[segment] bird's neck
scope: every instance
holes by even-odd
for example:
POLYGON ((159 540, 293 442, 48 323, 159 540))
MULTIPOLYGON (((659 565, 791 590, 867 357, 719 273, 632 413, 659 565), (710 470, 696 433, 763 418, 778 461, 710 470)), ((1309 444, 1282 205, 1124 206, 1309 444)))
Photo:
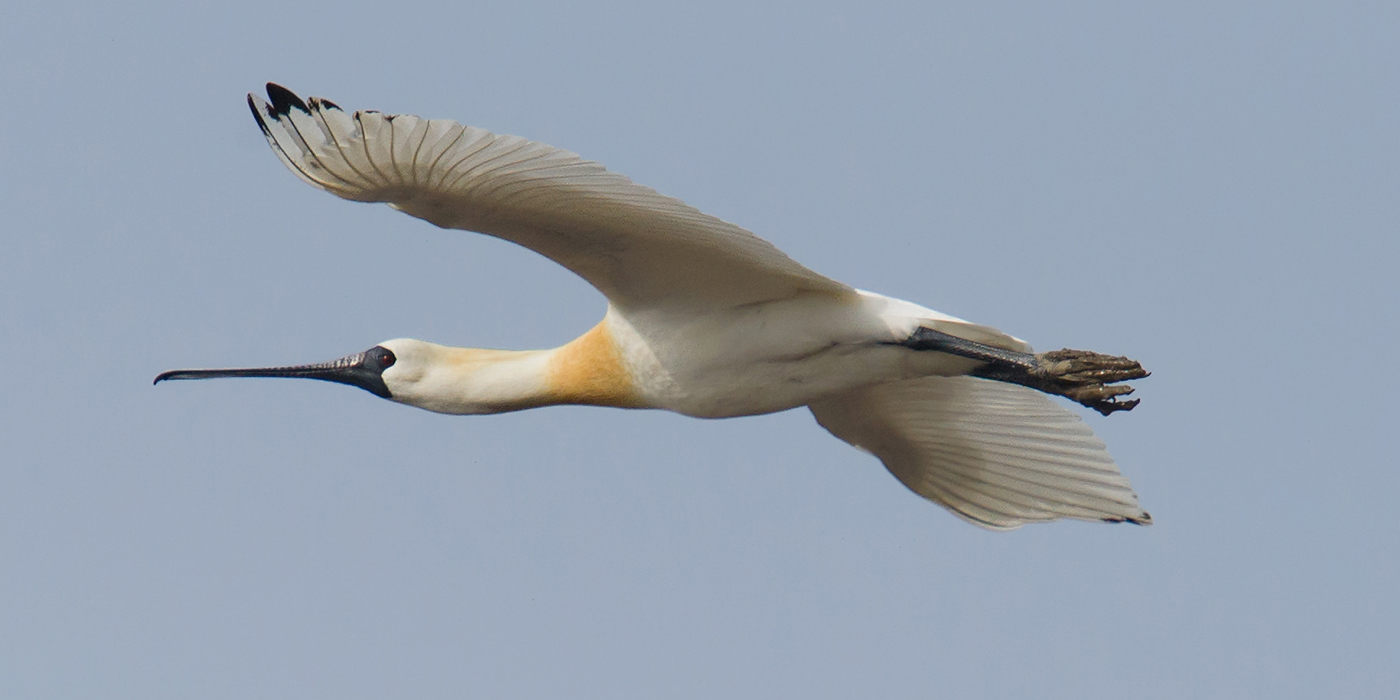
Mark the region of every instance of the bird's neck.
POLYGON ((604 322, 564 346, 549 350, 514 351, 443 347, 442 367, 447 375, 433 381, 431 390, 416 398, 404 397, 408 403, 444 413, 497 413, 551 405, 586 405, 639 408, 647 405, 640 397, 620 350, 604 322))
POLYGON ((564 346, 547 352, 545 377, 546 397, 552 403, 637 408, 648 406, 640 395, 633 374, 628 368, 621 348, 604 320, 584 334, 564 346))

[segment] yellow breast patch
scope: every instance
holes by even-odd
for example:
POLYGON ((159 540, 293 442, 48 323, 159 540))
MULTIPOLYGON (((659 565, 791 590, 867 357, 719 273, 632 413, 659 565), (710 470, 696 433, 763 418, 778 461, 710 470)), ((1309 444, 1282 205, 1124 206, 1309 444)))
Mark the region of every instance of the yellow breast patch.
POLYGON ((621 351, 606 326, 606 322, 601 322, 586 333, 558 349, 549 361, 546 378, 553 400, 559 403, 638 408, 645 407, 637 391, 631 375, 624 363, 621 351))

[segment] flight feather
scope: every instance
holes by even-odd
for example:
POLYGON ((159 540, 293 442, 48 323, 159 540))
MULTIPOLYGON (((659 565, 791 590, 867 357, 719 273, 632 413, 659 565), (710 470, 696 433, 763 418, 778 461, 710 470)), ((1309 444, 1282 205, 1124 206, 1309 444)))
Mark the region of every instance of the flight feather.
POLYGON ((281 161, 306 182, 349 200, 384 203, 439 226, 481 232, 520 244, 550 258, 585 278, 617 305, 630 308, 659 307, 716 308, 789 298, 808 292, 853 296, 852 288, 807 269, 764 240, 741 228, 635 183, 573 153, 519 137, 502 135, 450 121, 364 111, 348 113, 326 99, 303 100, 280 86, 268 84, 269 103, 249 94, 249 107, 281 161))
POLYGON ((878 457, 901 482, 917 493, 944 506, 969 522, 992 529, 1012 529, 1026 523, 1064 518, 1148 524, 1151 520, 1104 446, 1077 415, 1033 389, 976 378, 935 376, 869 386, 813 403, 809 406, 819 423, 836 436, 878 457))

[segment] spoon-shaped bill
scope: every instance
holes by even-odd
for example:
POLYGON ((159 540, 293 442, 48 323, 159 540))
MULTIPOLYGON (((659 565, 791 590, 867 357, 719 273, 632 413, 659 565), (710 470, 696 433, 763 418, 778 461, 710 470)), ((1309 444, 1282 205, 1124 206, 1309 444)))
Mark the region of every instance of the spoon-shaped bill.
POLYGON ((395 358, 392 352, 379 345, 369 350, 326 362, 302 365, 258 368, 192 369, 171 370, 163 372, 156 377, 153 383, 169 380, 181 380, 235 377, 286 377, 322 380, 356 386, 383 398, 391 398, 391 394, 382 377, 383 371, 394 364, 395 358))

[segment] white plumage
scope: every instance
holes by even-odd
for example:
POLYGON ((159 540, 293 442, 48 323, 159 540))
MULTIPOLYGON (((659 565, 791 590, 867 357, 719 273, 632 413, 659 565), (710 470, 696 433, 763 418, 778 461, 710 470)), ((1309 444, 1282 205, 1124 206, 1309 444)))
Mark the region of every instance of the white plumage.
POLYGON ((633 182, 569 151, 448 121, 362 111, 350 116, 328 101, 312 98, 305 109, 276 110, 250 96, 268 139, 284 162, 308 183, 349 200, 384 203, 440 226, 486 233, 530 248, 582 276, 618 306, 673 304, 708 308, 786 298, 803 291, 851 292, 851 288, 806 269, 766 241, 742 229, 633 182))
POLYGON ((250 95, 249 105, 277 155, 304 181, 348 200, 383 203, 439 226, 481 232, 526 246, 577 273, 607 296, 609 309, 600 325, 569 344, 552 350, 504 351, 452 348, 412 339, 391 340, 333 363, 269 369, 171 371, 156 380, 235 376, 298 376, 354 384, 397 402, 445 413, 488 413, 564 403, 664 409, 701 417, 743 416, 809 406, 820 424, 838 437, 877 456, 910 489, 978 525, 999 530, 1057 518, 1151 522, 1106 450, 1078 416, 1028 385, 1076 397, 1065 380, 1100 391, 1098 403, 1080 400, 1105 412, 1133 406, 1111 401, 1128 388, 1103 385, 1146 374, 1123 372, 1118 364, 1088 366, 1050 363, 1018 338, 910 303, 858 290, 808 270, 759 237, 557 148, 452 122, 366 112, 347 113, 324 99, 304 102, 285 89, 269 84, 270 104, 250 95))
POLYGON ((1145 519, 1127 479, 1118 470, 1103 444, 1078 417, 1032 389, 969 377, 928 377, 874 385, 811 403, 810 408, 820 424, 841 439, 878 456, 895 476, 913 491, 947 507, 972 523, 1003 530, 1023 523, 1068 517, 1092 520, 1145 519))

